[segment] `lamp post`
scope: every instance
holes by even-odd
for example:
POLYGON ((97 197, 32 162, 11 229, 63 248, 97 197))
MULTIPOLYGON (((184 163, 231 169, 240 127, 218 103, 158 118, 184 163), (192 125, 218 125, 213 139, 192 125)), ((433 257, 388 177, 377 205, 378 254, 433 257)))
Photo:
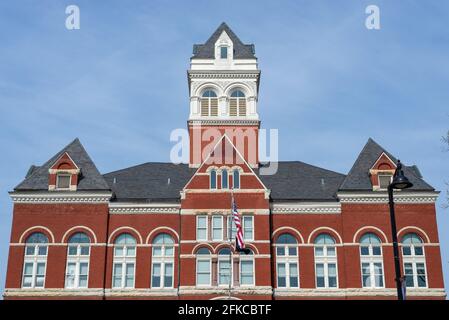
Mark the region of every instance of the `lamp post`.
POLYGON ((394 205, 393 189, 404 189, 412 187, 413 185, 405 176, 402 169, 402 163, 398 159, 396 169, 391 183, 389 184, 388 189, 389 204, 392 235, 394 256, 395 270, 395 279, 396 283, 398 300, 404 300, 404 297, 402 289, 402 281, 399 256, 399 252, 397 234, 394 205))

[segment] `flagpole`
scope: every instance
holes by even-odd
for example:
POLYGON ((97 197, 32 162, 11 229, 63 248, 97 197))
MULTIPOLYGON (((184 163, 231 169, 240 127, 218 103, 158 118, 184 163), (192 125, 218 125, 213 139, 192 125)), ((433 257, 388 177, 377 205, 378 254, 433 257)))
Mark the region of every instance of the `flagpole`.
POLYGON ((231 297, 231 286, 233 270, 232 251, 232 230, 233 216, 232 217, 234 199, 233 196, 233 188, 231 188, 231 212, 229 220, 230 222, 230 226, 228 226, 228 236, 230 253, 229 254, 230 268, 229 273, 229 283, 228 298, 230 301, 231 297))

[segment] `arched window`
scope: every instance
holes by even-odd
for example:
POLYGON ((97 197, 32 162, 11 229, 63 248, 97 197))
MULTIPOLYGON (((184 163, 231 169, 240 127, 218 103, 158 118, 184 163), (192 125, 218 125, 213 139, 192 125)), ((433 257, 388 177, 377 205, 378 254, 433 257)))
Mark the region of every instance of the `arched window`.
POLYGON ((67 260, 65 283, 65 288, 88 288, 89 259, 90 255, 90 239, 85 233, 79 232, 71 236, 68 241, 67 260))
POLYGON ((232 92, 230 100, 230 116, 246 116, 246 98, 244 94, 241 90, 236 90, 232 92))
POLYGON ((211 258, 210 251, 206 248, 201 248, 197 251, 196 256, 196 282, 197 286, 210 286, 211 284, 211 258))
POLYGON ((124 233, 116 238, 114 245, 114 253, 113 276, 113 288, 134 288, 135 273, 136 251, 136 239, 131 235, 127 233, 124 233))
POLYGON ((236 189, 240 189, 240 171, 238 169, 234 169, 233 172, 233 188, 236 189))
POLYGON ((232 264, 231 257, 231 252, 229 248, 222 248, 218 253, 218 285, 224 285, 229 286, 229 285, 232 281, 232 277, 231 268, 232 264))
POLYGON ((402 239, 402 251, 404 267, 405 279, 407 287, 418 288, 423 288, 427 287, 426 263, 425 259, 423 243, 422 239, 418 235, 414 233, 409 233, 404 235, 402 239))
POLYGON ((321 234, 316 237, 314 244, 315 248, 315 264, 316 284, 317 288, 334 288, 338 287, 337 264, 337 259, 336 252, 335 241, 330 235, 326 234, 321 234))
POLYGON ((201 100, 201 116, 218 116, 218 100, 217 96, 215 92, 209 89, 205 91, 202 95, 201 100))
POLYGON ((291 234, 285 233, 279 236, 275 244, 276 252, 277 288, 295 288, 299 287, 298 257, 297 241, 291 234))
POLYGON ((362 275, 362 283, 363 287, 372 288, 384 288, 383 260, 381 242, 379 238, 373 233, 366 233, 361 237, 360 242, 361 269, 362 275))
POLYGON ((174 240, 169 234, 163 233, 157 236, 153 241, 152 246, 152 281, 151 286, 155 288, 173 288, 174 262, 174 240))
POLYGON ((229 181, 228 170, 226 169, 222 169, 221 172, 221 188, 224 189, 228 189, 229 187, 229 181))
POLYGON ((252 250, 247 254, 240 254, 240 285, 243 286, 254 286, 255 273, 254 262, 254 255, 252 251, 252 250))
POLYGON ((48 246, 48 238, 43 233, 37 232, 32 234, 28 237, 26 241, 23 273, 22 286, 24 288, 44 288, 45 282, 46 267, 48 246))
POLYGON ((215 169, 211 169, 209 174, 210 178, 210 189, 217 189, 217 171, 215 169))

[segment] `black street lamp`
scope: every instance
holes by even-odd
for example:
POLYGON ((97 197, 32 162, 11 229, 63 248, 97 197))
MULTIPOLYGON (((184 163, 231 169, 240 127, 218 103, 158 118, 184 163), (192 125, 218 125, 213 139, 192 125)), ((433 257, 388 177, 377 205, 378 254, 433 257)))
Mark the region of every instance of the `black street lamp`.
POLYGON ((397 165, 392 181, 388 187, 388 192, 391 224, 394 256, 395 271, 398 300, 404 300, 404 297, 402 289, 402 284, 403 278, 401 277, 401 273, 399 256, 399 252, 397 234, 395 215, 393 193, 393 189, 404 189, 412 187, 413 185, 405 176, 402 169, 402 165, 399 159, 397 165))

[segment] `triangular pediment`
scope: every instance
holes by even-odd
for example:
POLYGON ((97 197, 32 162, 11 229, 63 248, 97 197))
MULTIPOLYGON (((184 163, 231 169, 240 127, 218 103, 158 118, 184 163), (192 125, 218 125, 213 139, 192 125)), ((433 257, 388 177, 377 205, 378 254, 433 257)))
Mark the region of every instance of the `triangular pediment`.
MULTIPOLYGON (((198 168, 195 173, 182 190, 193 189, 198 189, 202 190, 209 189, 209 175, 210 171, 215 169, 220 177, 220 175, 223 170, 227 170, 229 175, 235 169, 239 170, 241 178, 240 190, 245 189, 269 190, 266 187, 239 151, 226 134, 221 136, 221 137, 208 154, 205 159, 198 168)), ((233 189, 230 185, 228 189, 233 189)))

